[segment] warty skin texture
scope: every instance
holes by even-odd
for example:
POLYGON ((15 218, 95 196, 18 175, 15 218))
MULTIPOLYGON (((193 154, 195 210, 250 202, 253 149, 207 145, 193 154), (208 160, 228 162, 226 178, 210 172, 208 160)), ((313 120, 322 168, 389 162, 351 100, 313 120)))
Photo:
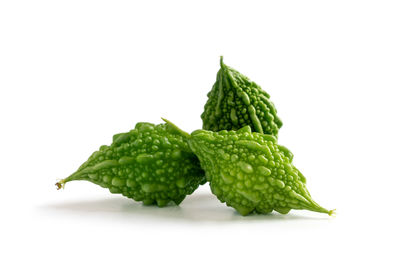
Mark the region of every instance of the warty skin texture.
POLYGON ((203 130, 198 130, 189 135, 178 129, 187 140, 193 152, 197 155, 204 170, 212 191, 220 201, 234 208, 243 216, 255 212, 265 214, 275 211, 284 214, 288 213, 291 209, 303 209, 332 215, 334 211, 323 208, 312 199, 305 185, 307 180, 292 163, 293 155, 288 149, 277 144, 277 140, 274 136, 251 132, 251 127, 247 126, 237 131, 226 131, 214 132, 203 130))
POLYGON ((198 159, 192 152, 187 143, 181 135, 173 133, 168 125, 164 124, 155 125, 150 123, 137 123, 135 128, 129 132, 114 135, 112 144, 108 146, 101 146, 99 150, 93 153, 85 163, 73 174, 57 183, 58 188, 64 187, 65 183, 76 180, 86 180, 109 189, 111 193, 121 194, 137 201, 141 201, 146 205, 156 204, 161 207, 166 205, 171 201, 178 205, 200 185, 206 182, 205 178, 198 159))
POLYGON ((274 104, 271 102, 269 94, 262 90, 261 87, 242 74, 223 63, 223 59, 221 56, 220 69, 217 74, 217 79, 211 90, 208 94, 208 100, 204 107, 204 111, 201 116, 203 123, 203 129, 212 131, 229 130, 237 130, 245 126, 249 125, 253 131, 266 134, 277 136, 278 132, 282 125, 282 122, 278 116, 274 104))

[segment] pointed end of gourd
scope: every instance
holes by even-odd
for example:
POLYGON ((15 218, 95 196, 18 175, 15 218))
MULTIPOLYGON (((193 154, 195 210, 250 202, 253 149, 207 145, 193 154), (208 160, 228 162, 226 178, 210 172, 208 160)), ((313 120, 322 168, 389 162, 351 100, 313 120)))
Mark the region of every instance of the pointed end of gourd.
POLYGON ((220 59, 220 67, 222 68, 224 65, 223 61, 223 57, 221 54, 220 59))
POLYGON ((168 124, 173 125, 173 123, 166 119, 162 117, 161 118, 164 122, 168 124))
POLYGON ((336 209, 328 210, 320 206, 316 207, 318 208, 314 208, 308 209, 315 212, 316 212, 328 214, 331 217, 336 217, 336 209))
POLYGON ((57 190, 64 189, 65 187, 65 180, 62 180, 58 181, 55 185, 57 188, 57 190))
POLYGON ((304 196, 304 200, 305 200, 302 204, 304 205, 303 208, 304 209, 316 212, 328 214, 330 216, 334 217, 336 214, 336 209, 329 210, 321 206, 310 197, 308 196, 304 196))
POLYGON ((173 123, 170 121, 166 119, 161 117, 161 118, 167 125, 171 127, 174 131, 175 132, 185 138, 189 138, 191 137, 190 134, 184 131, 177 126, 173 123))
POLYGON ((336 217, 336 209, 331 209, 333 210, 329 210, 328 215, 332 217, 336 217))

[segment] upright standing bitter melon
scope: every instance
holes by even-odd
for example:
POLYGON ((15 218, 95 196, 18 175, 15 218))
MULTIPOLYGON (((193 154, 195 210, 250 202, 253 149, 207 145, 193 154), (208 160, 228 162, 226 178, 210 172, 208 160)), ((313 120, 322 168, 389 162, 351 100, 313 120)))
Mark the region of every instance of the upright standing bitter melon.
POLYGON ((276 109, 270 98, 269 94, 264 91, 254 82, 250 81, 247 77, 223 63, 223 59, 221 56, 220 65, 220 69, 217 74, 217 79, 211 90, 208 94, 208 100, 204 107, 204 111, 201 116, 203 123, 203 129, 212 131, 229 130, 236 130, 248 125, 251 126, 251 130, 261 133, 277 136, 282 124, 281 120, 277 115, 276 109))
POLYGON ((284 214, 288 213, 291 209, 304 209, 331 215, 333 210, 329 211, 316 203, 311 197, 305 185, 306 181, 304 176, 292 165, 293 154, 286 148, 277 144, 275 136, 252 132, 250 126, 246 126, 237 131, 226 131, 214 132, 203 130, 198 130, 189 135, 167 121, 171 126, 176 128, 188 142, 193 152, 197 155, 204 170, 212 191, 220 201, 234 208, 242 215, 246 215, 254 211, 264 214, 274 211, 284 214))
POLYGON ((67 182, 75 180, 86 180, 109 189, 111 193, 118 193, 148 205, 155 203, 159 206, 165 206, 172 200, 177 206, 185 197, 193 192, 200 184, 204 184, 206 181, 198 159, 192 152, 187 143, 180 134, 175 134, 167 124, 156 125, 148 123, 138 123, 134 129, 126 133, 114 135, 112 144, 108 146, 101 146, 99 150, 93 153, 89 158, 75 173, 56 184, 60 189, 67 182))

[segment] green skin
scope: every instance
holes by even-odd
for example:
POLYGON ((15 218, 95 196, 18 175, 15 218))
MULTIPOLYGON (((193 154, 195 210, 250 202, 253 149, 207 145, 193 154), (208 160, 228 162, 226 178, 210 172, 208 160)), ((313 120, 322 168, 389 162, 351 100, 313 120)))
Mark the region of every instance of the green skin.
POLYGON ((255 83, 251 81, 247 77, 223 63, 223 58, 221 57, 220 65, 221 67, 217 75, 217 79, 211 90, 208 94, 208 100, 204 107, 204 111, 201 116, 203 123, 203 129, 212 131, 229 130, 237 130, 247 125, 251 126, 252 131, 277 136, 282 123, 273 104, 270 100, 269 94, 264 91, 255 83))
POLYGON ((250 127, 246 126, 237 131, 226 131, 214 132, 203 130, 197 130, 190 135, 176 128, 187 140, 193 152, 197 155, 204 170, 212 191, 220 201, 234 208, 243 216, 255 212, 265 214, 275 211, 284 214, 288 213, 291 209, 303 209, 332 215, 334 211, 325 209, 317 204, 311 197, 305 185, 306 179, 292 164, 293 154, 286 148, 277 144, 275 136, 252 132, 250 127))
POLYGON ((121 194, 137 201, 141 201, 146 205, 156 204, 161 207, 166 205, 172 200, 177 206, 200 185, 206 182, 205 176, 198 159, 192 152, 187 143, 181 135, 174 133, 174 129, 165 124, 156 125, 148 123, 138 123, 132 131, 115 135, 111 146, 101 146, 99 151, 94 152, 84 164, 74 173, 56 184, 58 188, 64 187, 65 183, 76 180, 86 180, 109 189, 111 193, 121 194))

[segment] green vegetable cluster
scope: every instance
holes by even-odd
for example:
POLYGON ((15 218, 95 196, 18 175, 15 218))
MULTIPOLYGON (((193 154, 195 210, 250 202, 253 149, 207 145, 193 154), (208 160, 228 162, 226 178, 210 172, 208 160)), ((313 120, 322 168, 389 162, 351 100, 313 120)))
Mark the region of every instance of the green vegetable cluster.
POLYGON ((56 183, 59 190, 68 182, 76 180, 86 180, 108 189, 112 193, 121 194, 147 205, 155 204, 162 208, 172 202, 178 205, 201 185, 208 181, 212 192, 222 202, 234 208, 242 215, 247 215, 253 212, 264 214, 276 211, 285 215, 292 209, 303 209, 332 215, 334 211, 323 208, 313 200, 306 187, 306 179, 293 164, 293 154, 286 148, 277 143, 278 130, 282 125, 269 95, 256 84, 240 73, 224 64, 221 57, 221 67, 217 75, 217 80, 208 95, 208 100, 201 116, 203 120, 203 129, 188 134, 166 119, 164 124, 137 123, 135 128, 129 132, 114 135, 112 145, 102 146, 70 176, 56 183))

